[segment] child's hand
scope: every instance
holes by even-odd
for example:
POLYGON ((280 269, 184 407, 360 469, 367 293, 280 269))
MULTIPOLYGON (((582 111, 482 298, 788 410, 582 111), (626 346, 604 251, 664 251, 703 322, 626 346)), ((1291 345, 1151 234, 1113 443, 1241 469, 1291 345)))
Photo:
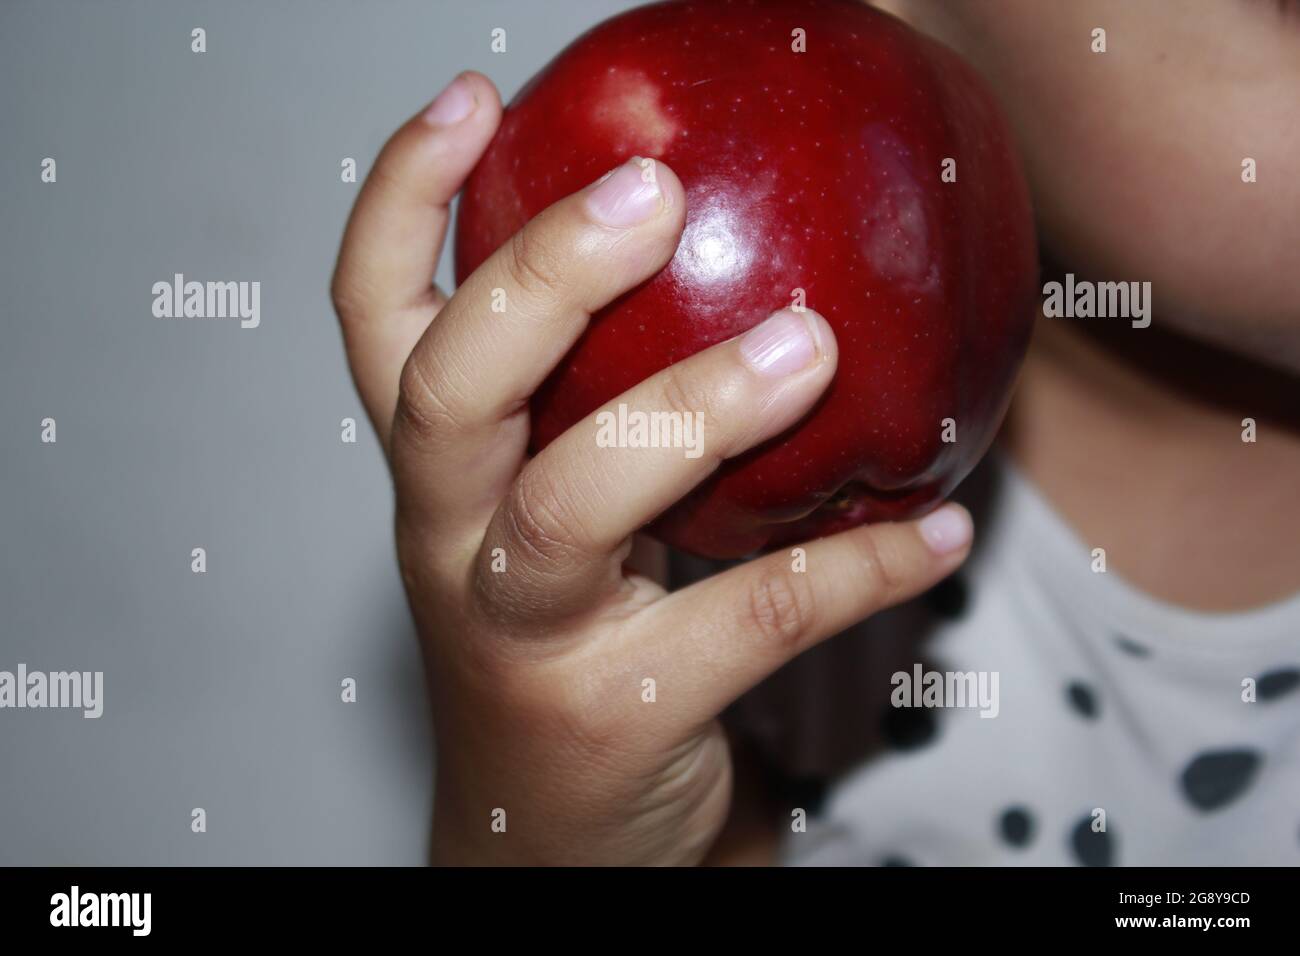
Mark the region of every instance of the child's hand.
POLYGON ((433 854, 436 862, 689 863, 701 860, 725 822, 731 795, 731 761, 716 715, 734 699, 800 652, 885 606, 910 598, 952 572, 969 550, 970 517, 951 505, 919 522, 861 528, 808 544, 805 572, 794 572, 788 553, 771 554, 673 594, 623 568, 633 533, 732 457, 791 426, 809 409, 834 375, 837 348, 830 327, 814 313, 780 313, 761 327, 667 369, 616 400, 636 409, 703 413, 704 455, 691 459, 681 449, 599 448, 594 423, 578 424, 530 461, 526 456, 529 397, 577 339, 594 311, 664 267, 674 253, 686 217, 683 187, 662 163, 650 184, 633 164, 544 211, 468 278, 448 302, 429 283, 447 226, 448 204, 496 128, 502 107, 487 79, 467 73, 425 114, 410 121, 389 141, 362 191, 344 239, 332 290, 357 386, 388 452, 397 489, 397 551, 430 671, 438 750, 433 854), (502 289, 506 311, 490 306, 502 289))

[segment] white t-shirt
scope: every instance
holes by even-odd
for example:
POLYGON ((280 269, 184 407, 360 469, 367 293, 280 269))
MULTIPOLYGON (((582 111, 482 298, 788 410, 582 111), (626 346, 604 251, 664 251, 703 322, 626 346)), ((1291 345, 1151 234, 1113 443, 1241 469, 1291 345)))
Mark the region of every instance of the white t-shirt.
POLYGON ((808 654, 740 702, 728 716, 791 784, 784 802, 808 811, 806 831, 785 834, 782 857, 789 864, 998 865, 1300 865, 1300 595, 1255 611, 1226 614, 1196 613, 1159 602, 1134 589, 1113 572, 1098 573, 1093 550, 1105 542, 1083 542, 1009 463, 990 460, 960 496, 975 511, 978 544, 965 568, 925 599, 881 615, 808 654), (972 674, 949 687, 969 690, 967 706, 896 707, 889 697, 925 698, 893 675, 919 676, 928 672, 972 674))

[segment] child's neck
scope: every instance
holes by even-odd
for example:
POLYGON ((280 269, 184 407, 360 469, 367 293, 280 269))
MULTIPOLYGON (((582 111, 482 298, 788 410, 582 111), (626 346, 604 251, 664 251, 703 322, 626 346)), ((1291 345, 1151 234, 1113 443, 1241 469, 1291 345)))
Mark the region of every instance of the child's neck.
POLYGON ((1270 603, 1300 590, 1300 380, 1159 331, 1158 315, 1149 329, 1133 329, 1119 319, 1040 319, 1002 440, 1019 466, 1091 547, 1105 547, 1108 567, 1156 598, 1208 612, 1238 610, 1270 603), (1244 418, 1256 420, 1257 441, 1242 442, 1244 418))

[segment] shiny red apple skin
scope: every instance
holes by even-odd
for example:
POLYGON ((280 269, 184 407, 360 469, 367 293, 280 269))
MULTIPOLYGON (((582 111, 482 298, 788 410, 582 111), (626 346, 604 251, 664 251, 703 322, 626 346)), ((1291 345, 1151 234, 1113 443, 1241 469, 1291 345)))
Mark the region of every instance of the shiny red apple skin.
POLYGON ((572 43, 518 94, 462 195, 455 238, 458 282, 539 211, 634 155, 662 160, 679 175, 687 194, 687 226, 674 258, 661 272, 602 311, 531 402, 534 451, 642 380, 714 343, 736 336, 792 302, 797 288, 834 329, 840 351, 836 378, 813 412, 787 433, 731 462, 647 529, 670 545, 707 557, 732 558, 870 522, 921 515, 945 498, 984 454, 1003 416, 1035 312, 1038 265, 1029 194, 1010 131, 984 82, 952 52, 863 3, 817 0, 655 3, 608 20, 572 43), (947 159, 955 160, 955 183, 942 179, 947 159), (951 418, 956 441, 944 442, 946 420, 951 418), (806 39, 806 52, 794 52, 798 29, 806 39))

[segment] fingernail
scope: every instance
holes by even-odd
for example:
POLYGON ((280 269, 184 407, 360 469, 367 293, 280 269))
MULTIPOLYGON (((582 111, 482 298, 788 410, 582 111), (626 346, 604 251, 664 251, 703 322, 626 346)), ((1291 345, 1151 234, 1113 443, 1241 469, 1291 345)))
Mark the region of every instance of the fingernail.
POLYGON ((424 117, 430 123, 440 126, 450 126, 461 122, 472 112, 476 104, 473 94, 463 76, 458 76, 439 94, 425 112, 424 117))
POLYGON ((613 170, 598 181, 587 197, 587 205, 593 217, 606 225, 618 228, 627 228, 648 220, 660 210, 662 203, 662 195, 658 184, 653 177, 653 167, 649 167, 651 175, 647 178, 640 164, 634 160, 613 170))
POLYGON ((937 555, 946 555, 963 548, 972 538, 973 527, 969 514, 959 506, 948 504, 922 519, 919 526, 920 534, 931 551, 937 555))
POLYGON ((779 311, 745 334, 740 343, 740 351, 746 362, 757 371, 765 375, 782 376, 797 372, 811 364, 818 355, 819 347, 811 313, 798 313, 788 309, 779 311))

